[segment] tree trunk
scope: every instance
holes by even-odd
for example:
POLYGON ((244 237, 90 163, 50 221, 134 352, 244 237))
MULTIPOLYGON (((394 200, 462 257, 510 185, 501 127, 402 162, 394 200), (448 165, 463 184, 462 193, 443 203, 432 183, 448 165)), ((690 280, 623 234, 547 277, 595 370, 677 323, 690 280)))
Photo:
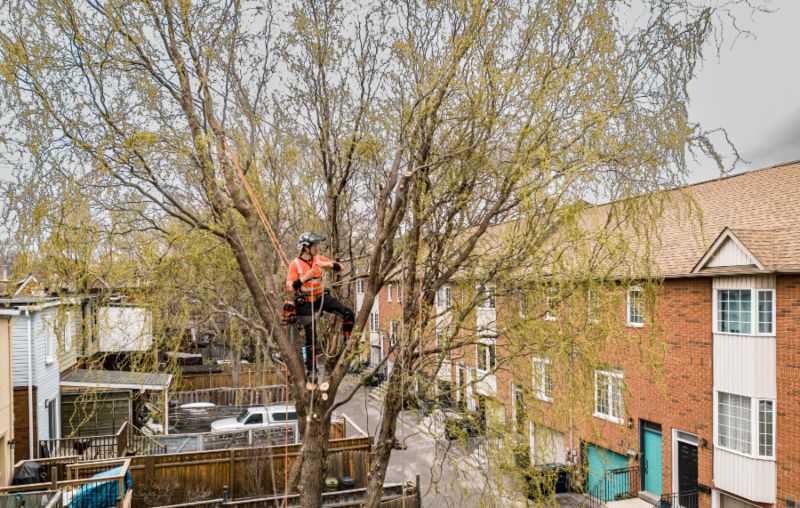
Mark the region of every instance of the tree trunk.
POLYGON ((386 472, 395 439, 396 425, 397 419, 402 409, 402 395, 401 376, 403 368, 399 360, 394 367, 389 377, 384 402, 384 407, 378 435, 372 453, 370 470, 367 488, 367 496, 364 504, 365 508, 377 508, 382 498, 382 491, 386 472))
MULTIPOLYGON (((303 436, 302 463, 298 488, 300 495, 300 505, 304 508, 317 508, 321 506, 324 481, 327 475, 327 455, 329 443, 330 419, 319 420, 312 415, 311 421, 306 423, 306 431, 303 436)), ((324 414, 326 407, 314 408, 317 415, 324 414)))

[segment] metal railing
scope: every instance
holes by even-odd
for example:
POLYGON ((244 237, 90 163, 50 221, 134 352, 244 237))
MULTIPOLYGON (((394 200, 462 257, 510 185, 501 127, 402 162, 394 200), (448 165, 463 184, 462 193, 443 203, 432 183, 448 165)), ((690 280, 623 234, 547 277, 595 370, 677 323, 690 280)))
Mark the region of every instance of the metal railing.
POLYGON ((698 493, 695 491, 689 491, 687 492, 683 492, 667 494, 662 495, 658 503, 653 505, 659 508, 698 508, 698 493))
POLYGON ((603 506, 606 502, 631 498, 637 496, 640 483, 638 465, 626 468, 621 468, 608 471, 605 475, 590 486, 588 490, 589 504, 590 508, 598 508, 603 506))
POLYGON ((39 440, 39 458, 53 458, 77 456, 83 461, 112 459, 121 457, 127 454, 159 454, 167 452, 167 448, 152 438, 143 434, 140 429, 125 421, 117 432, 111 435, 85 436, 39 440))

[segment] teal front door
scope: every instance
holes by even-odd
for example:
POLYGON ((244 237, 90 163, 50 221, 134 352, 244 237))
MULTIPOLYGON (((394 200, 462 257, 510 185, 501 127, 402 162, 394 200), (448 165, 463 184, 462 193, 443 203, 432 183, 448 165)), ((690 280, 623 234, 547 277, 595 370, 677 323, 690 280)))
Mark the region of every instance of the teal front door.
POLYGON ((589 443, 587 450, 587 455, 589 471, 587 485, 589 494, 598 497, 604 501, 612 501, 621 495, 626 495, 629 491, 627 476, 614 475, 612 471, 628 468, 628 461, 627 457, 589 443))
POLYGON ((658 496, 662 496, 662 436, 660 427, 643 421, 642 440, 642 444, 643 456, 640 462, 640 470, 643 471, 643 486, 645 491, 658 496))

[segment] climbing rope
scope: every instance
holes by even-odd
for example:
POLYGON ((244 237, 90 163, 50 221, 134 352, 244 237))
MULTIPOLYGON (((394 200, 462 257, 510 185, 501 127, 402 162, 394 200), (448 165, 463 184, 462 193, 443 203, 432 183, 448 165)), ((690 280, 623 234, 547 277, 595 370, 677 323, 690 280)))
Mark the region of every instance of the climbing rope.
POLYGON ((226 148, 229 157, 233 163, 236 169, 241 182, 247 193, 266 231, 270 241, 278 256, 281 262, 288 268, 289 261, 273 229, 269 223, 263 210, 255 194, 237 160, 226 138, 223 136, 223 142, 226 148))

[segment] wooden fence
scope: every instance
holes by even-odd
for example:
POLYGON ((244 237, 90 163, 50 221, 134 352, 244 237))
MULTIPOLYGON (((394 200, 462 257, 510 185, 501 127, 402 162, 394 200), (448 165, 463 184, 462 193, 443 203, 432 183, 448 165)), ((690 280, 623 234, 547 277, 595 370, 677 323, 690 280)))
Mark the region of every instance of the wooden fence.
MULTIPOLYGON (((290 494, 288 497, 283 495, 257 498, 231 500, 226 497, 206 500, 199 502, 164 506, 159 508, 224 508, 228 507, 243 508, 292 508, 300 506, 298 494, 290 494)), ((379 506, 383 508, 421 508, 421 504, 417 486, 413 484, 386 484, 383 488, 383 497, 379 506)), ((366 495, 366 488, 323 493, 321 506, 334 508, 357 508, 362 506, 366 495)))
POLYGON ((276 402, 282 402, 286 400, 286 385, 279 384, 262 386, 237 388, 229 387, 198 389, 170 393, 170 399, 177 401, 178 405, 202 402, 209 402, 219 406, 241 406, 264 405, 276 402))
POLYGON ((45 490, 60 491, 66 500, 72 500, 77 495, 83 495, 88 497, 83 501, 105 507, 112 506, 119 508, 130 508, 133 497, 133 488, 125 492, 125 479, 130 467, 130 459, 120 459, 118 460, 89 463, 78 463, 66 465, 66 479, 59 477, 56 466, 52 466, 49 475, 49 481, 45 483, 0 487, 0 495, 22 493, 35 490, 45 490), (120 467, 120 471, 116 474, 97 479, 91 476, 97 473, 120 467), (109 488, 98 486, 110 483, 116 484, 109 488))
MULTIPOLYGON (((226 485, 230 497, 262 497, 282 493, 284 489, 285 460, 290 467, 301 454, 302 444, 248 448, 131 457, 131 470, 136 488, 133 502, 135 507, 146 507, 199 501, 205 499, 221 498, 226 485)), ((354 479, 357 488, 366 486, 371 444, 371 437, 352 438, 331 440, 328 456, 329 462, 327 476, 341 478, 346 476, 354 479)))
MULTIPOLYGON (((182 391, 202 390, 216 388, 235 387, 232 365, 224 365, 221 373, 183 374, 171 388, 182 391)), ((256 370, 256 366, 249 364, 239 365, 239 372, 238 387, 257 387, 280 384, 285 382, 283 373, 266 369, 256 370)))

